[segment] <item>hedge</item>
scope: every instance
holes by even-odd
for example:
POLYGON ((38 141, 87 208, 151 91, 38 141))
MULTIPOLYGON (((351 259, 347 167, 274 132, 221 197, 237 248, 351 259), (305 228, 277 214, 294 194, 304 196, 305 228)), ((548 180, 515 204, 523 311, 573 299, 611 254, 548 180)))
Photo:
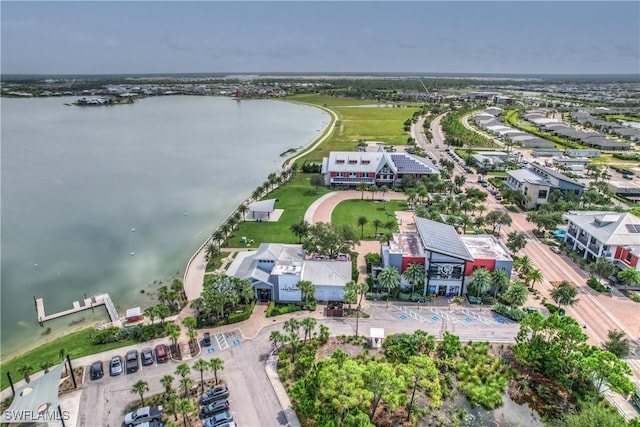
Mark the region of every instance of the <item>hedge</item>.
POLYGON ((228 322, 229 324, 233 323, 237 323, 248 319, 251 317, 255 305, 255 301, 252 301, 249 307, 245 308, 242 313, 233 313, 229 315, 228 322))

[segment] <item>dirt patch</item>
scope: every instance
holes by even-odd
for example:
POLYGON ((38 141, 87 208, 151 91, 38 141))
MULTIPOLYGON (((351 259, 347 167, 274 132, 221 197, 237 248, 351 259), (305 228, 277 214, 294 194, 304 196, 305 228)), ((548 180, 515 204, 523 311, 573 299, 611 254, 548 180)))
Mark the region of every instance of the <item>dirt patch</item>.
MULTIPOLYGON (((365 346, 356 344, 342 342, 339 338, 333 337, 328 340, 327 343, 319 347, 316 354, 316 361, 320 361, 325 359, 330 356, 339 348, 341 349, 350 356, 356 356, 367 350, 371 353, 375 355, 380 350, 374 349, 365 349, 365 346)), ((363 344, 364 342, 364 336, 363 339, 363 344)))

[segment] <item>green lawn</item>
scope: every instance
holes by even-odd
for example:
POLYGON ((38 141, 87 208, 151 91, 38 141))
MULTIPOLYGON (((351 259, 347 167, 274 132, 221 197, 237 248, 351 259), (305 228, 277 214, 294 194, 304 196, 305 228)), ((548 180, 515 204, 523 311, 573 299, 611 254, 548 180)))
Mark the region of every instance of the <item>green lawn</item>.
POLYGON ((266 195, 263 199, 277 198, 276 209, 285 209, 278 222, 241 222, 229 240, 229 247, 243 247, 247 245, 241 242, 241 237, 254 240, 253 248, 264 242, 283 243, 297 243, 298 239, 290 230, 290 226, 302 220, 307 209, 316 199, 330 191, 324 187, 319 187, 317 195, 315 189, 309 182, 311 174, 297 173, 292 181, 266 195))
POLYGON ((90 335, 97 333, 93 328, 88 328, 70 334, 57 339, 49 343, 44 344, 17 357, 8 361, 3 360, 0 369, 0 387, 4 388, 9 387, 9 383, 6 373, 9 370, 15 383, 22 378, 17 370, 24 364, 31 365, 33 373, 40 371, 43 363, 48 362, 53 365, 61 360, 59 355, 61 349, 64 349, 72 359, 135 344, 135 340, 129 340, 117 343, 101 345, 95 345, 91 343, 90 335))
MULTIPOLYGON (((364 226, 364 235, 363 239, 367 240, 374 239, 375 228, 373 225, 374 220, 378 219, 384 224, 389 221, 393 221, 395 227, 390 231, 398 231, 394 211, 403 211, 407 209, 407 205, 406 201, 396 200, 392 200, 388 202, 381 202, 377 200, 371 200, 371 192, 364 192, 365 200, 345 200, 338 204, 332 213, 332 223, 337 225, 342 224, 349 224, 356 230, 359 238, 361 231, 361 227, 357 225, 359 216, 365 216, 369 222, 364 226)), ((378 228, 378 232, 383 232, 387 230, 384 227, 378 228)), ((377 193, 377 197, 382 195, 377 193)))

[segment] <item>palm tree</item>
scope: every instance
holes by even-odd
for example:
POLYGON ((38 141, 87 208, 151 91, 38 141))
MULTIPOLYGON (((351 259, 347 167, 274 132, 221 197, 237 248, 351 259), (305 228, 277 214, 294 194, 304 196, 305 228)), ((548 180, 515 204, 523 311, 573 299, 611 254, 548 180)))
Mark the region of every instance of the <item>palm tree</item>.
POLYGON ((417 263, 411 263, 407 268, 402 275, 406 280, 412 284, 412 294, 414 293, 416 284, 419 287, 423 286, 425 281, 425 268, 423 264, 417 263))
POLYGON ((575 287, 571 286, 569 282, 565 280, 561 282, 559 286, 551 291, 551 297, 558 305, 559 310, 563 306, 571 306, 578 302, 578 299, 576 298, 578 291, 575 287))
POLYGON ((303 329, 304 333, 304 342, 306 345, 307 337, 311 338, 312 336, 313 329, 314 329, 317 323, 316 319, 315 319, 311 317, 307 317, 301 321, 301 325, 303 329))
POLYGON ((207 261, 209 261, 218 254, 218 247, 212 242, 208 244, 207 244, 205 248, 205 256, 207 261))
POLYGON ((508 287, 510 282, 510 278, 507 273, 505 269, 495 269, 491 274, 492 283, 494 288, 494 298, 500 292, 504 292, 508 287))
POLYGON ((617 277, 625 286, 625 288, 629 286, 636 286, 640 284, 640 272, 632 267, 628 267, 618 273, 617 277))
POLYGON ((179 400, 176 406, 177 411, 183 415, 183 420, 184 426, 189 426, 191 425, 187 414, 193 413, 197 408, 196 404, 189 399, 185 398, 179 400))
POLYGON ((327 342, 330 336, 330 328, 325 325, 320 325, 319 340, 321 344, 323 344, 327 342))
POLYGON ((302 299, 305 304, 308 303, 309 300, 315 293, 316 286, 310 281, 303 280, 303 281, 298 282, 297 286, 300 290, 302 295, 302 299))
POLYGON ((149 383, 143 380, 139 380, 134 384, 133 385, 131 391, 131 393, 135 394, 139 394, 139 395, 141 399, 141 406, 145 406, 144 399, 144 393, 148 391, 149 391, 149 383))
POLYGON ((378 282, 382 287, 387 288, 389 296, 387 298, 387 308, 388 304, 389 298, 391 294, 391 290, 399 287, 401 277, 399 273, 395 268, 391 266, 387 266, 380 271, 377 276, 378 282))
POLYGON ((158 316, 161 320, 161 324, 164 328, 164 323, 166 318, 169 317, 170 313, 170 308, 163 304, 158 304, 156 307, 156 312, 158 316))
POLYGON ((361 239, 363 238, 364 228, 364 227, 368 222, 368 220, 366 216, 359 216, 357 222, 358 226, 362 227, 361 228, 361 239))
POLYGON ((525 277, 525 281, 528 285, 529 281, 531 284, 531 289, 535 288, 535 284, 537 283, 541 283, 542 282, 544 278, 540 270, 535 268, 533 268, 525 277))
POLYGON ((530 258, 525 255, 514 260, 513 265, 516 270, 521 277, 525 277, 534 267, 532 262, 530 258))
POLYGON ((201 358, 199 358, 193 365, 194 369, 200 372, 201 378, 201 390, 203 394, 204 392, 204 379, 203 375, 204 371, 209 369, 209 363, 205 360, 201 358))
POLYGON ((221 229, 217 229, 212 235, 211 237, 214 242, 217 242, 218 250, 220 250, 222 243, 225 239, 226 238, 226 234, 221 229))
POLYGON ((161 385, 165 388, 164 389, 165 397, 167 397, 173 393, 173 385, 174 377, 171 375, 164 375, 160 380, 161 385))
POLYGON ((212 358, 209 363, 210 369, 214 371, 215 384, 218 384, 218 374, 217 376, 218 371, 223 369, 224 367, 224 363, 222 359, 218 358, 212 358))
POLYGON ((186 363, 182 363, 178 365, 177 365, 175 373, 183 378, 187 377, 190 373, 191 372, 191 368, 186 363))
POLYGON ((383 226, 383 222, 378 218, 376 218, 372 221, 372 225, 374 226, 374 235, 377 235, 377 229, 383 226))
POLYGON ((22 364, 18 369, 18 373, 23 376, 26 383, 30 383, 30 373, 33 369, 31 365, 27 364, 22 364))
POLYGON ((255 201, 257 201, 260 197, 262 193, 262 191, 261 187, 257 187, 252 193, 251 195, 251 199, 252 199, 255 201))
POLYGON ((284 322, 283 327, 284 331, 290 334, 294 333, 292 332, 297 332, 300 326, 300 321, 296 320, 298 319, 291 318, 284 322))
POLYGON ((365 199, 364 198, 364 191, 368 188, 367 184, 363 181, 356 186, 357 190, 361 191, 361 200, 365 199))
POLYGON ((510 305, 512 311, 514 307, 520 306, 524 304, 527 300, 528 292, 526 286, 521 282, 515 282, 510 286, 504 294, 504 298, 510 305))
POLYGON ((149 306, 145 308, 143 312, 144 316, 149 318, 152 325, 154 322, 155 317, 157 314, 157 306, 149 306))
POLYGON ((273 347, 279 352, 279 344, 283 343, 285 341, 285 337, 280 331, 276 330, 270 332, 269 340, 272 342, 273 347))
POLYGON ((480 297, 480 295, 487 292, 491 288, 492 282, 492 278, 489 272, 484 268, 479 268, 472 273, 470 277, 469 285, 469 289, 473 294, 474 292, 476 297, 480 297))
POLYGON ((243 203, 239 205, 237 211, 242 215, 243 221, 243 222, 246 221, 246 214, 249 210, 248 206, 245 204, 243 203))
POLYGON ((192 378, 188 377, 181 377, 179 381, 180 387, 183 391, 183 397, 187 397, 189 391, 193 385, 194 384, 194 380, 192 378))

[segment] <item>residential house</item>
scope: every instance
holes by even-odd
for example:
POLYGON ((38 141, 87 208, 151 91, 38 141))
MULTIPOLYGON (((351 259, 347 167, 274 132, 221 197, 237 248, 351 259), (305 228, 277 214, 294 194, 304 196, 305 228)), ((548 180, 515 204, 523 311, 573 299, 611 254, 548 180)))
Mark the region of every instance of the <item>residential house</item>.
POLYGON ((505 182, 509 188, 513 189, 522 193, 526 196, 526 201, 523 207, 526 209, 532 209, 546 202, 552 190, 565 190, 572 191, 580 197, 584 189, 585 185, 551 169, 539 165, 531 164, 528 168, 517 170, 506 171, 508 176, 505 182))

